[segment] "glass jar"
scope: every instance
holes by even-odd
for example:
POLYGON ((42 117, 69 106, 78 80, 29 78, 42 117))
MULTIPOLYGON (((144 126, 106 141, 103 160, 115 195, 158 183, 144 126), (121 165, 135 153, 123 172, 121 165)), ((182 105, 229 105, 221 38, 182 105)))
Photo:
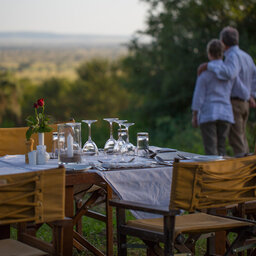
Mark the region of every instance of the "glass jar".
POLYGON ((148 132, 141 132, 137 133, 137 147, 136 152, 138 156, 147 157, 149 154, 149 150, 148 152, 149 146, 149 137, 148 132))
POLYGON ((66 123, 64 124, 58 124, 58 156, 59 164, 72 163, 80 163, 81 161, 81 152, 82 154, 81 145, 81 123, 66 123))

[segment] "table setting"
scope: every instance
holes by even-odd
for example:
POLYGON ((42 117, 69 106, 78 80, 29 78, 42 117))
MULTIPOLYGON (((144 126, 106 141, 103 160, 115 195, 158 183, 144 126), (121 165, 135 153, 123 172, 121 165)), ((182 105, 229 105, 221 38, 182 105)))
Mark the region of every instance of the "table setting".
MULTIPOLYGON (((28 172, 38 170, 45 170, 63 165, 66 170, 66 175, 86 174, 88 178, 95 174, 102 178, 113 190, 122 199, 168 206, 170 198, 170 189, 172 177, 172 165, 175 158, 190 160, 197 154, 182 152, 172 148, 163 148, 149 145, 149 135, 147 131, 137 132, 137 144, 133 145, 129 139, 129 129, 136 124, 117 118, 104 118, 104 121, 108 122, 110 132, 103 148, 98 148, 92 137, 92 126, 98 120, 81 120, 81 122, 72 121, 65 123, 61 123, 57 125, 57 131, 53 131, 48 122, 48 118, 45 112, 45 103, 43 99, 39 99, 34 105, 35 115, 27 117, 28 129, 26 133, 26 139, 31 142, 31 134, 38 133, 39 139, 39 143, 34 151, 30 144, 27 151, 28 158, 24 159, 24 155, 6 155, 0 158, 0 168, 1 172, 11 173, 28 172), (81 123, 88 124, 88 137, 83 145, 81 137, 81 123), (45 132, 52 133, 52 144, 51 148, 46 148, 43 136, 45 132), (114 138, 113 131, 113 124, 118 124, 118 133, 117 139, 114 138)), ((133 213, 137 217, 142 217, 142 213, 133 213)))

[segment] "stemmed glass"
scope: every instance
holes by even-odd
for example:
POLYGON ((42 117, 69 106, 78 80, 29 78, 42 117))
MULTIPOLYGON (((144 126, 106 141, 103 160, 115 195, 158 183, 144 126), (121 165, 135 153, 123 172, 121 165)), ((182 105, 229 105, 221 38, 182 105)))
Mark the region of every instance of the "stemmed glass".
POLYGON ((122 125, 124 126, 127 132, 127 136, 126 140, 121 149, 121 152, 122 154, 133 155, 135 154, 135 147, 129 140, 129 127, 135 124, 136 123, 123 123, 122 125))
POLYGON ((119 126, 118 139, 115 144, 114 148, 114 152, 115 154, 119 154, 121 153, 121 149, 123 145, 125 142, 122 137, 121 127, 122 129, 121 125, 127 121, 128 120, 117 120, 113 122, 117 123, 119 126))
POLYGON ((106 142, 104 147, 104 151, 108 154, 112 154, 114 149, 114 147, 116 143, 116 141, 113 137, 113 131, 112 126, 113 122, 117 121, 119 119, 117 118, 104 118, 105 121, 109 122, 110 126, 110 137, 106 142))
POLYGON ((82 122, 87 123, 89 130, 88 139, 84 145, 82 150, 84 154, 89 155, 93 155, 98 154, 98 150, 97 146, 93 140, 92 142, 91 135, 91 124, 95 122, 97 122, 97 120, 82 120, 82 122))

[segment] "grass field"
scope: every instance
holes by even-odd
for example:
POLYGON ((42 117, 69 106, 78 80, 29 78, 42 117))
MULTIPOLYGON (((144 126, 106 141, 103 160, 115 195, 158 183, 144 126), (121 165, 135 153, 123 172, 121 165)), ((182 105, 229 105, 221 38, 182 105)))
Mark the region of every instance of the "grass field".
POLYGON ((72 81, 77 78, 76 69, 80 64, 95 58, 100 58, 115 59, 127 53, 127 50, 123 47, 119 46, 107 47, 100 47, 96 48, 92 47, 70 47, 66 48, 62 47, 56 48, 57 47, 42 48, 38 47, 32 48, 21 47, 7 48, 0 48, 0 57, 1 61, 0 66, 0 70, 8 70, 14 72, 17 79, 28 79, 35 83, 39 83, 50 77, 65 78, 72 81))

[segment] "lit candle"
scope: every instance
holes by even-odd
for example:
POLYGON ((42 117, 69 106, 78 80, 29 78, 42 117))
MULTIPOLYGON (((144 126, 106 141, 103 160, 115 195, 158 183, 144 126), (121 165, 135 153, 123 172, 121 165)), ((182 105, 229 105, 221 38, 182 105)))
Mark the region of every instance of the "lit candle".
POLYGON ((73 136, 69 133, 67 137, 67 156, 69 157, 73 157, 73 136))

